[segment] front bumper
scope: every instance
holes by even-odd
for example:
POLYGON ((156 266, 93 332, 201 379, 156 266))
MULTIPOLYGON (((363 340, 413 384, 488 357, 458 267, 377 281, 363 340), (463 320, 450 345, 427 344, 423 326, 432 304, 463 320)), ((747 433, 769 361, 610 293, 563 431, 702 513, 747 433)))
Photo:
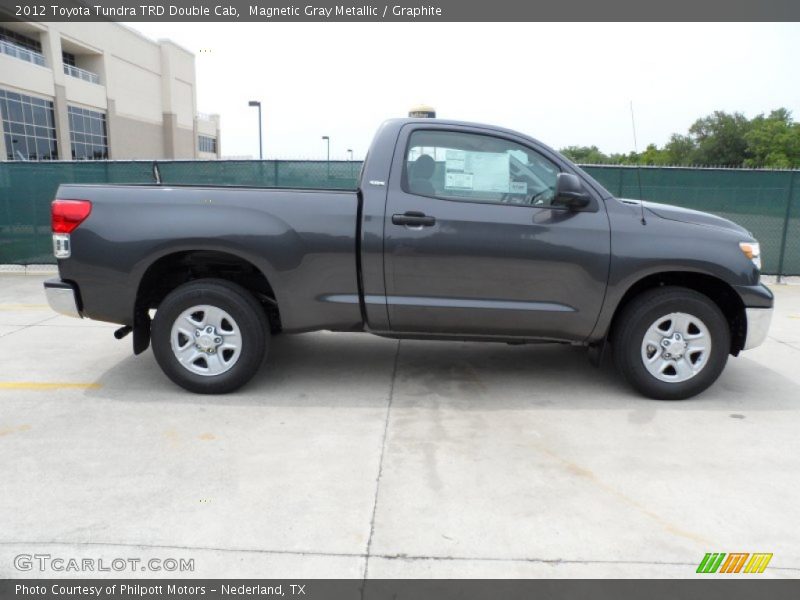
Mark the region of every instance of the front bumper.
POLYGON ((743 350, 751 349, 758 346, 764 342, 767 336, 774 310, 771 306, 770 308, 745 308, 746 318, 746 336, 743 350))
POLYGON ((53 310, 61 314, 72 317, 82 318, 77 291, 73 284, 68 283, 58 279, 51 279, 44 282, 45 293, 48 303, 53 310))

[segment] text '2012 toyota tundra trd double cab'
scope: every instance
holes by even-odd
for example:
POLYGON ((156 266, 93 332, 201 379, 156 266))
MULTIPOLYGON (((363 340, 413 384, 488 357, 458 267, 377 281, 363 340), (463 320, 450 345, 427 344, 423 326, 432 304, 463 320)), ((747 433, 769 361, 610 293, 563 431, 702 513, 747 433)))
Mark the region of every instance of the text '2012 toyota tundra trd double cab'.
POLYGON ((224 393, 244 385, 258 370, 272 334, 319 330, 364 331, 395 338, 508 342, 558 342, 587 346, 596 360, 609 343, 619 370, 640 393, 660 399, 682 399, 698 393, 717 380, 729 356, 755 346, 766 338, 774 297, 759 281, 759 245, 747 230, 729 221, 709 214, 666 205, 617 199, 569 160, 530 137, 497 127, 427 119, 401 119, 384 122, 374 138, 356 191, 149 185, 61 185, 52 206, 54 247, 61 277, 44 283, 50 306, 62 313, 121 324, 117 337, 132 331, 135 354, 152 345, 158 364, 174 382, 193 392, 224 393))

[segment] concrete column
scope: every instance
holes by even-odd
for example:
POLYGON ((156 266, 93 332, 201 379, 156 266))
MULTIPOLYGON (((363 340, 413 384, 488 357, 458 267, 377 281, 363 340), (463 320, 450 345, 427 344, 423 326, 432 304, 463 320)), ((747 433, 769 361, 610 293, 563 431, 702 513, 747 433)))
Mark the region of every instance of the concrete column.
POLYGON ((57 85, 63 85, 65 77, 63 66, 63 62, 61 40, 57 31, 54 32, 52 27, 48 26, 48 30, 40 34, 40 40, 42 47, 42 52, 45 58, 46 66, 52 70, 54 80, 57 85))
POLYGON ((195 160, 199 158, 198 127, 196 112, 193 119, 192 140, 192 156, 195 160))
POLYGON ((164 150, 165 158, 170 159, 177 158, 178 129, 177 122, 177 115, 170 113, 163 113, 163 120, 164 150))
POLYGON ((3 128, 3 123, 0 119, 0 162, 7 160, 6 148, 5 143, 5 138, 3 128))
POLYGON ((40 39, 42 46, 42 50, 47 66, 53 71, 54 85, 54 113, 58 151, 58 158, 62 160, 70 160, 72 156, 71 151, 70 134, 65 83, 64 79, 62 51, 60 36, 50 28, 41 34, 40 39))
POLYGON ((123 141, 117 139, 117 130, 115 126, 116 116, 116 107, 115 100, 107 97, 106 124, 106 128, 108 147, 108 159, 114 159, 114 149, 123 141))
POLYGON ((110 69, 110 56, 107 50, 103 50, 102 56, 98 61, 98 74, 100 74, 106 90, 106 129, 108 149, 108 159, 115 159, 115 150, 118 146, 123 141, 117 138, 117 130, 115 126, 116 114, 116 107, 115 100, 108 95, 110 87, 108 83, 107 74, 110 69))
POLYGON ((72 160, 70 132, 65 85, 55 84, 54 113, 59 160, 72 160))
POLYGON ((164 145, 164 154, 166 159, 171 159, 176 157, 177 130, 177 115, 173 113, 172 76, 173 78, 171 55, 169 51, 169 47, 160 42, 161 84, 161 97, 163 110, 162 117, 162 122, 164 145))

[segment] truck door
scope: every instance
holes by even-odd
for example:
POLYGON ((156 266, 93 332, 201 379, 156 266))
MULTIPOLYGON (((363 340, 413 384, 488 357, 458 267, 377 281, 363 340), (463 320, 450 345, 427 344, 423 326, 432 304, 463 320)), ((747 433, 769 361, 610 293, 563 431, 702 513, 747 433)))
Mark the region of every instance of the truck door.
POLYGON ((409 124, 401 132, 393 160, 384 221, 384 266, 387 306, 391 331, 405 333, 510 336, 579 340, 585 339, 594 327, 603 300, 609 267, 610 240, 608 218, 599 195, 588 208, 577 211, 551 206, 558 172, 571 168, 555 155, 524 140, 478 128, 409 124))

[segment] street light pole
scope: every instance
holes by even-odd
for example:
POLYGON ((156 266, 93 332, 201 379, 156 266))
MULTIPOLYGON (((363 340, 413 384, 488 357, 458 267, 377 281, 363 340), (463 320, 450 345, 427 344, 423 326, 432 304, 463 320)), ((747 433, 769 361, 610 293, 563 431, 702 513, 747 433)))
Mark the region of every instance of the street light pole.
POLYGON ((327 145, 327 161, 326 159, 327 167, 327 178, 330 179, 330 137, 328 136, 322 136, 322 139, 326 141, 327 145))
POLYGON ((258 114, 259 136, 259 154, 260 160, 263 160, 263 147, 262 128, 262 124, 261 101, 249 101, 249 107, 258 107, 258 114))

